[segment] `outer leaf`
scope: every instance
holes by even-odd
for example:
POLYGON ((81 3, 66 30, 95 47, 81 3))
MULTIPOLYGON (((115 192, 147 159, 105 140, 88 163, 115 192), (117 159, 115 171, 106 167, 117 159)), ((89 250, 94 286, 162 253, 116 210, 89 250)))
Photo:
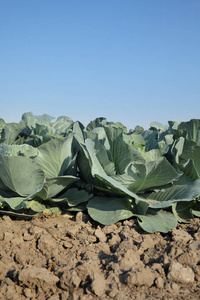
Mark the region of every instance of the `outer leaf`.
POLYGON ((72 171, 72 169, 75 165, 75 160, 73 160, 72 148, 72 144, 73 138, 71 135, 69 138, 58 139, 54 139, 44 144, 43 144, 37 148, 39 153, 39 154, 34 160, 40 167, 44 172, 47 179, 53 178, 64 175, 67 173, 71 175, 76 174, 76 170, 72 171))
POLYGON ((105 174, 94 174, 95 178, 96 177, 106 185, 107 185, 107 191, 114 194, 123 195, 128 195, 128 196, 133 198, 138 201, 143 201, 149 203, 157 203, 157 201, 149 200, 149 199, 147 200, 142 198, 129 190, 121 184, 111 177, 110 177, 105 174))
MULTIPOLYGON (((110 145, 106 134, 105 129, 104 127, 97 127, 92 130, 92 134, 93 133, 97 134, 93 137, 92 136, 87 136, 89 137, 95 141, 96 140, 98 140, 105 149, 106 151, 110 151, 110 145)), ((91 131, 90 134, 91 135, 91 131)))
POLYGON ((10 145, 15 142, 15 141, 20 133, 24 128, 24 126, 20 124, 16 123, 7 123, 4 130, 2 137, 3 138, 2 141, 7 144, 10 145))
POLYGON ((140 217, 138 214, 138 217, 141 221, 138 220, 139 225, 141 226, 144 231, 151 233, 158 232, 162 232, 166 233, 173 228, 176 228, 177 224, 177 220, 176 219, 172 213, 166 212, 161 210, 157 212, 152 210, 152 211, 148 213, 149 214, 144 216, 140 215, 140 217))
POLYGON ((200 146, 197 146, 192 149, 185 150, 180 157, 181 158, 181 162, 184 161, 186 161, 186 163, 179 166, 182 171, 192 179, 194 180, 198 178, 200 178, 200 154, 199 156, 200 150, 200 146))
POLYGON ((172 185, 172 186, 165 189, 157 190, 154 192, 149 194, 145 194, 142 196, 148 200, 154 200, 158 202, 154 204, 150 204, 150 207, 155 208, 162 208, 169 207, 174 203, 183 201, 181 202, 187 202, 191 201, 200 195, 200 180, 198 179, 194 181, 191 181, 188 177, 184 176, 181 176, 179 180, 172 185))
POLYGON ((64 189, 70 186, 74 182, 79 180, 79 178, 73 176, 67 175, 65 176, 61 176, 54 178, 48 179, 44 184, 42 190, 37 193, 36 196, 37 196, 43 200, 46 200, 54 197, 64 189))
MULTIPOLYGON (((0 195, 4 197, 8 197, 8 198, 13 196, 13 193, 16 194, 10 190, 3 182, 0 177, 0 195), (12 193, 12 195, 9 194, 12 193)), ((14 196, 16 196, 15 194, 14 196)))
POLYGON ((123 175, 114 176, 113 178, 123 185, 128 189, 134 193, 141 192, 150 188, 166 185, 171 182, 175 180, 180 176, 166 159, 166 158, 162 157, 155 161, 152 161, 145 164, 131 164, 123 175))
POLYGON ((181 137, 178 139, 173 143, 169 153, 168 154, 172 156, 172 163, 176 168, 177 170, 178 168, 179 163, 180 165, 180 155, 182 154, 185 141, 186 140, 182 137, 181 137))
POLYGON ((175 129, 175 135, 182 136, 186 137, 188 140, 195 142, 199 147, 200 145, 200 119, 191 119, 190 121, 186 122, 181 122, 178 126, 176 131, 175 129))
POLYGON ((42 212, 45 214, 50 215, 54 214, 58 216, 62 214, 62 209, 58 207, 50 207, 52 208, 47 208, 42 212))
POLYGON ((79 190, 75 188, 70 188, 72 189, 69 189, 63 194, 56 199, 62 200, 60 199, 66 199, 69 206, 75 206, 81 203, 82 203, 86 202, 93 197, 93 194, 90 194, 90 195, 84 190, 79 190))
POLYGON ((197 203, 196 202, 192 210, 193 215, 198 216, 196 217, 200 217, 200 198, 199 200, 198 198, 197 203))
POLYGON ((69 208, 65 209, 66 210, 70 212, 80 212, 81 210, 81 212, 86 210, 86 205, 83 203, 80 204, 76 206, 73 206, 69 208))
POLYGON ((30 201, 25 201, 22 203, 25 210, 26 209, 30 209, 35 212, 41 212, 45 210, 46 208, 46 206, 39 201, 37 200, 32 200, 30 201))
POLYGON ((22 210, 19 212, 14 211, 2 210, 0 208, 0 214, 5 215, 15 216, 16 218, 16 216, 19 217, 23 219, 28 219, 28 220, 38 215, 38 213, 31 210, 25 211, 27 210, 23 211, 22 210))
POLYGON ((4 143, 8 144, 12 144, 17 138, 20 133, 24 128, 24 126, 20 124, 16 123, 7 123, 6 125, 5 132, 9 131, 9 134, 8 132, 6 139, 5 137, 4 143))
POLYGON ((81 144, 79 143, 84 143, 84 128, 83 124, 77 121, 78 122, 74 122, 73 125, 73 134, 75 138, 75 141, 78 141, 77 145, 78 147, 78 143, 81 144))
POLYGON ((181 202, 175 203, 172 205, 172 209, 173 213, 179 223, 180 222, 189 223, 191 218, 192 220, 193 218, 192 207, 194 207, 194 201, 192 201, 185 203, 186 202, 181 202))
POLYGON ((104 225, 110 225, 115 223, 121 220, 129 218, 133 216, 131 204, 130 200, 127 198, 111 198, 99 197, 95 197, 89 201, 87 205, 88 212, 92 219, 104 225))
POLYGON ((0 197, 0 201, 5 205, 3 206, 8 206, 13 210, 19 210, 23 208, 22 202, 23 204, 24 198, 22 197, 14 197, 8 198, 0 197))
POLYGON ((0 154, 2 154, 8 156, 23 156, 32 158, 37 156, 38 154, 38 150, 35 148, 31 146, 26 144, 20 145, 8 145, 4 143, 0 146, 0 154))
POLYGON ((192 212, 195 216, 200 217, 200 209, 199 211, 197 210, 192 210, 192 212))
POLYGON ((27 196, 44 182, 44 174, 42 170, 31 159, 24 157, 5 156, 1 155, 0 160, 0 175, 1 179, 6 186, 13 191, 22 196, 27 196))

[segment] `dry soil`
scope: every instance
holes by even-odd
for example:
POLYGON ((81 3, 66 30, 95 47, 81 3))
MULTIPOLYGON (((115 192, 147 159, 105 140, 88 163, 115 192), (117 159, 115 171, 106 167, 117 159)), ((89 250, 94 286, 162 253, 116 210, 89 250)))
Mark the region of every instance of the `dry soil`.
POLYGON ((199 219, 195 219, 193 223, 180 225, 166 234, 157 233, 149 234, 142 231, 133 219, 108 226, 101 226, 94 222, 86 215, 80 212, 75 216, 69 214, 56 217, 49 217, 40 215, 28 221, 12 219, 8 216, 0 217, 0 299, 19 300, 30 299, 67 300, 114 299, 118 300, 135 299, 200 299, 200 230, 199 219))

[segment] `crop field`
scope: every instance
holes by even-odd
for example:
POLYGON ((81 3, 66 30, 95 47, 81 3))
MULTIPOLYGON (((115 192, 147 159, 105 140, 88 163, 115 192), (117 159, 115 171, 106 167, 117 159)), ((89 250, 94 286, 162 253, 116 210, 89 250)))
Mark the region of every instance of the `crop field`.
POLYGON ((47 299, 51 300, 72 299, 117 299, 200 299, 200 229, 199 225, 200 207, 200 119, 193 119, 187 122, 169 121, 167 126, 153 121, 147 131, 141 125, 129 130, 121 123, 110 122, 103 118, 97 118, 86 126, 67 117, 62 116, 56 119, 46 114, 39 116, 24 112, 20 123, 7 123, 0 118, 0 222, 1 226, 0 239, 0 299, 47 299))

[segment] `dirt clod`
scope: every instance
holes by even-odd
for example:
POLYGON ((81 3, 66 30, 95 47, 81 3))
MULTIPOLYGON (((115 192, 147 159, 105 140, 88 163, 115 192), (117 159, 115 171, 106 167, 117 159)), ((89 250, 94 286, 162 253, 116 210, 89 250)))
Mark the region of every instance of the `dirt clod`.
POLYGON ((194 273, 190 267, 183 267, 183 265, 177 262, 172 262, 169 267, 168 279, 183 283, 193 283, 194 281, 194 273))

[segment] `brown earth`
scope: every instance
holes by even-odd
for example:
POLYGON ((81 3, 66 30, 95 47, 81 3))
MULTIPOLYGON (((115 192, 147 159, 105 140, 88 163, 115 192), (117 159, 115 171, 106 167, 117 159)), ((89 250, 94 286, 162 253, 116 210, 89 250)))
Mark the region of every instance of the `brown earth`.
POLYGON ((124 300, 129 299, 200 299, 200 230, 199 219, 195 219, 194 223, 181 225, 166 234, 157 233, 149 234, 143 232, 133 219, 108 226, 100 226, 80 212, 75 217, 69 214, 50 218, 41 215, 29 221, 19 220, 13 220, 7 216, 0 217, 0 299, 18 300, 31 299, 65 300, 108 299, 124 300))

